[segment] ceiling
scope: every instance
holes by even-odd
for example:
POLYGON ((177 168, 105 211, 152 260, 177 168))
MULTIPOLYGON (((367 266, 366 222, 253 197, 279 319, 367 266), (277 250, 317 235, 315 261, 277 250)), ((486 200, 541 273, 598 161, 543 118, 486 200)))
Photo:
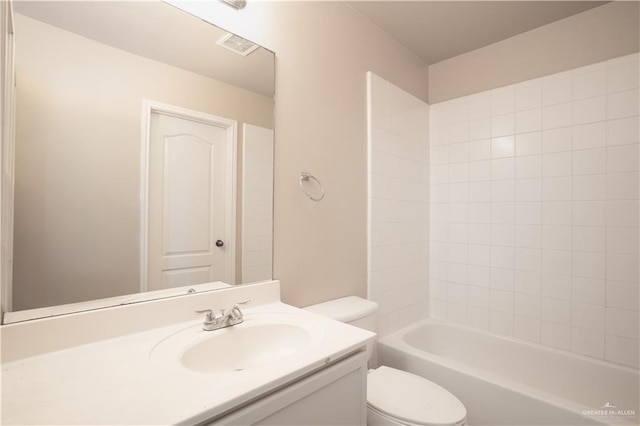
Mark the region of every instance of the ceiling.
MULTIPOLYGON (((217 45, 217 41, 228 32, 165 3, 153 1, 16 1, 13 8, 16 12, 93 40, 128 52, 171 65, 240 87, 270 97, 274 96, 274 53, 261 47, 245 57, 239 55, 217 45)), ((20 28, 15 29, 19 37, 20 28)))
POLYGON ((425 0, 421 1, 383 1, 347 0, 348 4, 355 10, 370 20, 397 40, 429 65, 479 48, 607 3, 607 1, 432 1, 425 0))

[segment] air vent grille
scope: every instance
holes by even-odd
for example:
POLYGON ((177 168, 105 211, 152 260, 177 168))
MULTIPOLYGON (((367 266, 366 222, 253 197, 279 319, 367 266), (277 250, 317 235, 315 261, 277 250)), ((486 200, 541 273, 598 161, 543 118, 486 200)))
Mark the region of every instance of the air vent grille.
POLYGON ((228 33, 224 36, 218 40, 217 44, 223 47, 243 56, 247 56, 248 55, 259 47, 258 45, 252 42, 234 34, 228 33))

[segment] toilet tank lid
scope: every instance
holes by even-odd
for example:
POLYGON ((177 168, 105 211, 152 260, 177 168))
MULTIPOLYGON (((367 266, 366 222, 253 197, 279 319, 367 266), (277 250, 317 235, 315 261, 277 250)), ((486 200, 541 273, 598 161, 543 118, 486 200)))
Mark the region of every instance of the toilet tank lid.
POLYGON ((304 309, 320 315, 334 319, 343 322, 348 322, 359 319, 372 314, 377 310, 378 303, 355 296, 345 297, 305 307, 304 309))

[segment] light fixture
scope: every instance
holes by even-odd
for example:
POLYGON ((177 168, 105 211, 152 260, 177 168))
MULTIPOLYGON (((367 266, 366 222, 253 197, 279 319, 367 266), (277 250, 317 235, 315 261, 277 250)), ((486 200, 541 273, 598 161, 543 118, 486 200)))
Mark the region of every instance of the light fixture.
POLYGON ((219 0, 226 4, 239 10, 244 8, 247 4, 246 0, 219 0))

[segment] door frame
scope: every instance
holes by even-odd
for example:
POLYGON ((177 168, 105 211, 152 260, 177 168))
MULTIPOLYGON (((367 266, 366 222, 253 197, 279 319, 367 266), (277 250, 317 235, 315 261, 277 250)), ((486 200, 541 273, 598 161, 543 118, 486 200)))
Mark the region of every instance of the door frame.
POLYGON ((148 245, 149 225, 148 221, 149 205, 149 160, 151 115, 156 113, 193 121, 225 129, 225 141, 227 145, 226 156, 225 190, 227 197, 225 204, 225 216, 226 228, 224 238, 227 251, 225 270, 225 283, 230 284, 235 284, 236 217, 237 157, 237 121, 155 101, 143 99, 142 115, 140 171, 140 292, 148 291, 148 245))
POLYGON ((0 117, 0 239, 0 322, 1 325, 5 313, 12 311, 13 252, 14 197, 15 179, 15 108, 16 88, 14 56, 14 25, 13 6, 11 1, 0 1, 0 48, 2 55, 0 62, 2 77, 0 92, 1 96, 0 117))

